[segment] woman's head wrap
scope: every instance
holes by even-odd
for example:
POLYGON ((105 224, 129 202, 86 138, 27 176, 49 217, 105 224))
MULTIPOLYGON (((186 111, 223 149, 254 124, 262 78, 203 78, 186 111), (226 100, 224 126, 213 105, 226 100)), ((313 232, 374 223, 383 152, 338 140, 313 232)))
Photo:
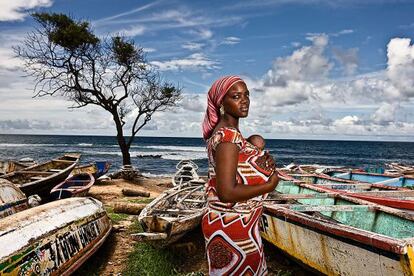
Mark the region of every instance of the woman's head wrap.
POLYGON ((232 85, 239 82, 244 82, 240 77, 236 76, 224 76, 214 82, 208 93, 207 108, 206 112, 202 126, 203 130, 203 136, 205 140, 209 139, 213 131, 219 120, 220 116, 219 109, 225 95, 232 85))

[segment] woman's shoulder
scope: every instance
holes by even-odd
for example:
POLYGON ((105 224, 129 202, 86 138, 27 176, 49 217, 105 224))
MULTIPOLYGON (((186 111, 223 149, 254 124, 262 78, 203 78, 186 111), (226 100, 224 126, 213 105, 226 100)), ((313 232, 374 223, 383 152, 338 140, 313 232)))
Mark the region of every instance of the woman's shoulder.
POLYGON ((213 134, 209 140, 209 142, 212 146, 214 150, 218 144, 223 143, 233 143, 237 145, 241 148, 244 145, 245 141, 239 130, 233 127, 224 126, 219 128, 213 133, 213 134))

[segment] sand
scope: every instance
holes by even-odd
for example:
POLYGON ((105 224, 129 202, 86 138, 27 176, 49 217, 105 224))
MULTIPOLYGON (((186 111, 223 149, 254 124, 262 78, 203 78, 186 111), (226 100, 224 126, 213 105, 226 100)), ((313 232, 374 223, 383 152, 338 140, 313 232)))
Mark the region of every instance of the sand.
MULTIPOLYGON (((137 218, 137 216, 130 215, 114 224, 114 230, 100 250, 87 262, 81 270, 83 272, 84 267, 95 267, 98 275, 120 275, 125 268, 129 255, 133 250, 135 242, 130 237, 131 233, 129 229, 131 225, 137 218)), ((138 183, 134 183, 123 180, 114 180, 106 181, 94 186, 90 189, 89 195, 100 200, 108 208, 112 208, 116 202, 130 202, 134 200, 143 200, 143 197, 127 197, 122 194, 122 188, 128 188, 150 192, 150 198, 155 198, 162 192, 167 189, 172 187, 171 178, 142 178, 138 183)), ((208 269, 206 255, 204 247, 204 239, 200 227, 198 227, 178 241, 175 245, 171 245, 170 249, 181 255, 185 254, 186 262, 183 264, 178 264, 178 270, 182 273, 187 274, 193 272, 200 272, 208 276, 208 269)), ((265 242, 265 253, 269 271, 269 275, 313 275, 301 268, 282 254, 272 245, 265 242)))

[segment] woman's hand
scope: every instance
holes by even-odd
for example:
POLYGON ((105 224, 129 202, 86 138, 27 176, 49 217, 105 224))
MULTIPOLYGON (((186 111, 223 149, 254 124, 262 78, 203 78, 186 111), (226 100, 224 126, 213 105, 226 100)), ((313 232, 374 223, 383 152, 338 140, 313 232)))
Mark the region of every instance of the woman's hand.
POLYGON ((275 162, 272 156, 270 155, 268 151, 266 151, 262 156, 258 157, 255 161, 256 165, 258 166, 265 171, 268 172, 268 175, 271 175, 272 173, 276 168, 275 162))
POLYGON ((277 171, 274 171, 272 175, 269 178, 267 182, 267 184, 269 187, 269 192, 275 191, 274 190, 278 184, 279 180, 278 173, 277 171))

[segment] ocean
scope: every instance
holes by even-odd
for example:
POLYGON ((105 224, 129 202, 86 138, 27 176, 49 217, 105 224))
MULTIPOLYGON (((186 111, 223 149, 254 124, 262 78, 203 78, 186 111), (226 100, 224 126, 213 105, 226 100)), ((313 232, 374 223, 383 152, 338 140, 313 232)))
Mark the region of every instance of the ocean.
MULTIPOLYGON (((278 167, 292 163, 303 164, 340 165, 354 167, 380 167, 389 162, 398 162, 410 164, 414 164, 414 142, 385 142, 351 141, 293 140, 266 139, 266 147, 275 159, 278 167)), ((95 161, 110 161, 112 165, 111 171, 121 168, 122 162, 121 154, 115 137, 105 136, 69 136, 47 135, 14 135, 0 134, 0 160, 17 160, 21 158, 28 157, 38 161, 45 161, 58 156, 65 152, 81 152, 81 164, 86 164, 95 161)), ((162 176, 174 174, 176 164, 182 159, 192 159, 198 166, 201 174, 207 174, 207 156, 204 141, 200 138, 143 137, 136 137, 130 151, 132 164, 147 176, 162 176)))

